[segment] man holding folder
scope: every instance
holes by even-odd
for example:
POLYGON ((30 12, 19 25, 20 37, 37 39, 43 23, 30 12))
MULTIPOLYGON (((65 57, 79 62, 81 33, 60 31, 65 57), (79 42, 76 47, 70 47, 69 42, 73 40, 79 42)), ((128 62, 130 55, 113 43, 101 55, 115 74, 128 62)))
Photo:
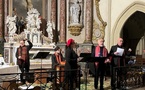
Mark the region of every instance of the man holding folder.
MULTIPOLYGON (((111 82, 112 90, 115 88, 114 82, 113 79, 114 77, 113 72, 113 68, 116 67, 124 66, 125 64, 125 57, 123 43, 123 39, 122 38, 118 38, 117 45, 112 46, 110 52, 110 54, 112 59, 111 60, 111 75, 112 73, 111 78, 111 82)), ((121 74, 121 68, 119 73, 117 72, 118 75, 120 73, 121 74)), ((117 87, 120 87, 119 83, 118 85, 117 83, 117 87)))

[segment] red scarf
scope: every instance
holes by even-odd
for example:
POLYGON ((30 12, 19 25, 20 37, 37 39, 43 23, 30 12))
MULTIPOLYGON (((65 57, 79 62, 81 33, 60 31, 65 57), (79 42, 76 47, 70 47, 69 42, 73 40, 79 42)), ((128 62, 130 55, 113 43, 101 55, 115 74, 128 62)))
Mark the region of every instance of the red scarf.
POLYGON ((56 54, 55 52, 56 59, 58 64, 61 64, 62 59, 61 61, 61 55, 60 54, 56 54))
MULTIPOLYGON (((95 51, 95 57, 99 57, 100 50, 100 46, 96 46, 95 51)), ((104 46, 103 49, 103 57, 107 57, 108 51, 104 46)), ((97 62, 95 62, 96 67, 97 67, 99 63, 97 62)))

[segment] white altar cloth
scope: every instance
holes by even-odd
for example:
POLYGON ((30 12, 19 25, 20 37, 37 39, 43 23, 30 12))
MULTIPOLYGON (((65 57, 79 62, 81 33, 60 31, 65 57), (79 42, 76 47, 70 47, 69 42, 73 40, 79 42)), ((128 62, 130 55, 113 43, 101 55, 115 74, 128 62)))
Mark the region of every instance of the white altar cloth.
POLYGON ((13 73, 21 73, 21 72, 18 66, 16 65, 11 66, 13 65, 0 65, 0 74, 9 74, 11 75, 0 75, 0 81, 4 81, 16 79, 19 79, 19 74, 11 74, 13 73))
POLYGON ((17 73, 21 73, 21 72, 18 66, 16 65, 0 65, 0 74, 4 74, 17 73))

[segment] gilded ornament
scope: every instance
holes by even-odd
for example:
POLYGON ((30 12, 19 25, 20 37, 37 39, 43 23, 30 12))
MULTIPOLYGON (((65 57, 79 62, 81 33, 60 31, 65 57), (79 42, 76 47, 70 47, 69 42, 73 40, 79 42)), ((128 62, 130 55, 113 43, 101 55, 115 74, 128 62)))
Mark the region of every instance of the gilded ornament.
POLYGON ((77 36, 81 34, 81 31, 83 26, 81 24, 71 25, 70 23, 69 27, 68 27, 71 35, 77 36))

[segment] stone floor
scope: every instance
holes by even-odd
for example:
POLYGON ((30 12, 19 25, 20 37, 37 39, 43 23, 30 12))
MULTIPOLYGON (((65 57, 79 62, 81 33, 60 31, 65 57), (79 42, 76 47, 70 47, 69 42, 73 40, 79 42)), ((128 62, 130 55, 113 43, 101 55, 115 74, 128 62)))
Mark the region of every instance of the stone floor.
MULTIPOLYGON (((88 90, 93 90, 94 88, 94 81, 93 83, 94 79, 93 77, 88 77, 88 82, 87 80, 88 83, 87 84, 87 88, 85 83, 86 82, 85 79, 81 78, 81 83, 80 87, 81 89, 79 90, 86 90, 86 87, 87 89, 88 90)), ((107 78, 104 82, 104 89, 107 90, 111 90, 110 85, 110 79, 108 76, 107 78)), ((130 89, 133 90, 145 90, 145 87, 141 87, 143 88, 130 89)), ((49 83, 45 86, 50 87, 51 83, 49 83)), ((38 84, 33 84, 33 86, 41 86, 39 84, 37 85, 38 84)), ((52 90, 54 89, 50 89, 46 88, 45 90, 52 90)))
MULTIPOLYGON (((93 90, 94 88, 94 78, 92 77, 88 77, 87 90, 93 90)), ((110 78, 107 78, 104 83, 104 86, 105 90, 111 90, 110 83, 110 78)), ((82 84, 81 85, 81 90, 85 90, 86 87, 84 86, 86 85, 82 83, 83 81, 81 82, 82 84)), ((81 80, 83 80, 82 78, 81 80)))

